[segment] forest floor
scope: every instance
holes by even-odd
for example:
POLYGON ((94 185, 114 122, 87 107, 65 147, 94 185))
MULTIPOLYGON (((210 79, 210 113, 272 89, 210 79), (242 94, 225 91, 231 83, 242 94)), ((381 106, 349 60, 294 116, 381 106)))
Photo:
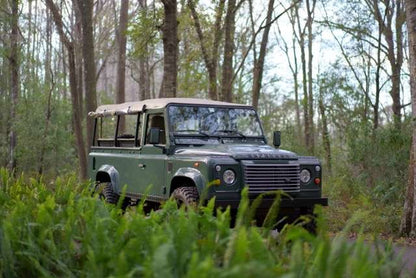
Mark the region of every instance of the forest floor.
MULTIPOLYGON (((403 271, 401 274, 401 277, 416 277, 416 238, 406 238, 402 237, 396 238, 390 236, 384 235, 378 235, 378 244, 388 244, 388 242, 392 242, 392 247, 394 251, 395 256, 401 256, 403 271)), ((374 236, 370 235, 365 236, 365 241, 372 245, 376 249, 376 244, 374 240, 374 236)), ((348 235, 349 241, 354 242, 358 239, 358 233, 351 233, 348 235)), ((334 233, 331 233, 330 236, 334 237, 338 234, 334 233)))

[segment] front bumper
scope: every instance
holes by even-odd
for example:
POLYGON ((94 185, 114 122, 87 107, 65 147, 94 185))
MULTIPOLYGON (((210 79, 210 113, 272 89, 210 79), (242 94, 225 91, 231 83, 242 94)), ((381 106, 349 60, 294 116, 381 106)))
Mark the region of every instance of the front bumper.
MULTIPOLYGON (((328 206, 328 198, 295 198, 291 199, 287 198, 282 198, 280 201, 280 208, 310 208, 316 206, 314 205, 328 206)), ((215 203, 216 207, 220 207, 225 208, 229 206, 232 209, 237 209, 240 203, 240 199, 216 199, 215 203)), ((267 209, 271 207, 275 199, 263 199, 261 203, 259 204, 258 209, 267 209)), ((255 199, 250 199, 251 204, 255 199)))

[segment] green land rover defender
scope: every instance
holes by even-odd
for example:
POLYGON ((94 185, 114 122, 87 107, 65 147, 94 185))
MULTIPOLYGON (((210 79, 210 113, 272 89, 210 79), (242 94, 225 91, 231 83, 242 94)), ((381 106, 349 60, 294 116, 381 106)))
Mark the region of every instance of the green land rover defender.
POLYGON ((271 207, 277 191, 284 191, 279 210, 285 214, 299 215, 312 213, 313 207, 318 204, 325 206, 329 203, 327 199, 322 197, 322 170, 319 160, 314 157, 299 156, 294 153, 280 149, 280 132, 274 132, 274 148, 268 145, 258 115, 252 106, 201 99, 181 98, 166 98, 99 106, 95 112, 88 113, 95 121, 93 145, 89 154, 89 176, 101 189, 101 193, 107 202, 117 203, 123 190, 125 194, 124 205, 133 204, 144 197, 148 203, 158 204, 172 197, 180 203, 187 205, 197 202, 201 198, 208 200, 214 197, 216 206, 225 208, 229 206, 233 210, 238 208, 243 188, 247 187, 249 200, 253 200, 263 193, 263 199, 257 209, 259 219, 271 207))

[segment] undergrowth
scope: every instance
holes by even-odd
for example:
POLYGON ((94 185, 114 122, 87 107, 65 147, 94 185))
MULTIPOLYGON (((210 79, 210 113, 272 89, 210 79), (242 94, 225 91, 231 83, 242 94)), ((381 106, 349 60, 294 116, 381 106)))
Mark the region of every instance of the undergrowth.
MULTIPOLYGON (((298 224, 287 225, 279 232, 273 231, 273 225, 261 228, 255 227, 246 218, 250 211, 245 191, 234 229, 230 227, 230 210, 217 210, 214 217, 214 201, 194 209, 178 209, 174 201, 167 201, 160 210, 145 214, 142 203, 123 212, 120 208, 106 204, 91 194, 87 184, 78 184, 74 178, 58 179, 50 184, 21 176, 14 178, 4 168, 0 173, 0 271, 3 277, 104 277, 108 276, 127 277, 336 277, 397 277, 401 271, 397 256, 393 253, 391 244, 370 246, 359 239, 354 242, 347 241, 341 235, 330 239, 325 228, 327 223, 322 217, 318 217, 318 232, 316 236, 309 233, 298 224)), ((351 224, 344 229, 350 229, 351 224)))

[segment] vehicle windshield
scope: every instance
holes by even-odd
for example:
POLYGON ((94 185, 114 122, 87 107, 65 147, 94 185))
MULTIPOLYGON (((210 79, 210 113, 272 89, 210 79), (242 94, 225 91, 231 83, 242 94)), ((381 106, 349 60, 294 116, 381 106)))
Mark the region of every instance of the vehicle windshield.
POLYGON ((245 138, 250 137, 263 138, 262 130, 255 110, 250 108, 213 107, 189 106, 175 106, 173 105, 168 107, 170 130, 175 136, 183 136, 218 137, 238 137, 245 138))

